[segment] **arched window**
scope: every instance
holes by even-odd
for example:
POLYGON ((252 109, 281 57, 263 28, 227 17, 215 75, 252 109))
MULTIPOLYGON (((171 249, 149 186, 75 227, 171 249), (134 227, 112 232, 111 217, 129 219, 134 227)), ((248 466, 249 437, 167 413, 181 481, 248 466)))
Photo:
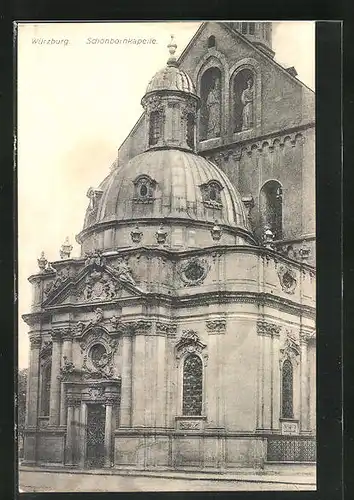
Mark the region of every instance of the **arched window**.
POLYGON ((195 118, 193 114, 189 113, 187 116, 187 138, 186 140, 187 144, 190 148, 194 149, 195 145, 195 118))
POLYGON ((216 46, 216 43, 215 36, 211 35, 208 39, 208 48, 211 48, 216 46))
POLYGON ((43 367, 42 371, 42 375, 41 398, 41 416, 49 416, 50 398, 51 375, 51 362, 47 362, 43 367))
POLYGON ((150 113, 149 126, 149 145, 151 146, 156 145, 161 135, 161 115, 159 111, 153 111, 150 113))
POLYGON ((222 203, 221 194, 223 187, 218 181, 214 180, 210 180, 209 182, 201 185, 200 187, 204 204, 211 208, 222 208, 222 203))
POLYGON ((221 129, 221 104, 222 100, 221 85, 221 72, 217 67, 212 67, 205 71, 201 79, 200 93, 201 93, 200 136, 202 140, 218 137, 220 137, 221 129))
POLYGON ((268 226, 274 235, 274 239, 278 240, 282 238, 282 188, 278 181, 273 180, 265 183, 260 192, 260 209, 263 227, 268 226))
POLYGON ((243 130, 247 130, 253 128, 254 124, 254 114, 255 102, 254 83, 255 79, 252 71, 246 68, 236 74, 233 80, 232 92, 233 100, 233 112, 234 132, 239 132, 243 130))
POLYGON ((184 359, 183 374, 183 406, 182 411, 183 415, 193 416, 202 414, 202 402, 203 380, 203 367, 201 358, 195 354, 190 354, 184 359))
POLYGON ((133 200, 137 203, 153 203, 154 199, 156 184, 157 184, 155 180, 145 174, 141 174, 133 181, 134 185, 134 191, 135 191, 133 200))
POLYGON ((292 364, 290 360, 285 360, 282 367, 282 418, 293 418, 293 369, 292 364))

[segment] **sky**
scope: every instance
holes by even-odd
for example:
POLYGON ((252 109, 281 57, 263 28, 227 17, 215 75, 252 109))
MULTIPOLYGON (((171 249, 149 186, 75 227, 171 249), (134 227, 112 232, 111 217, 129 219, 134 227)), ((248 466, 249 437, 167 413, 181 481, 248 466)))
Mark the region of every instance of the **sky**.
MULTIPOLYGON (((140 102, 148 83, 156 71, 165 66, 168 56, 167 46, 171 34, 175 35, 178 57, 200 26, 200 22, 138 23, 19 23, 17 31, 17 59, 18 63, 17 108, 18 247, 18 293, 19 333, 18 365, 20 369, 28 367, 28 327, 21 318, 22 314, 30 312, 31 298, 31 286, 27 278, 38 271, 37 260, 42 250, 49 261, 59 260, 60 247, 67 236, 74 247, 72 257, 79 256, 79 247, 75 242, 75 236, 82 228, 84 216, 89 201, 86 194, 89 187, 97 187, 107 174, 117 155, 117 150, 142 113, 140 102), (94 44, 91 39, 102 38, 136 38, 155 39, 156 43, 136 44, 94 44), (59 44, 39 43, 51 39, 60 40, 59 44)), ((276 53, 275 60, 286 67, 295 66, 300 80, 313 89, 315 84, 315 22, 273 22, 273 49, 276 53)))

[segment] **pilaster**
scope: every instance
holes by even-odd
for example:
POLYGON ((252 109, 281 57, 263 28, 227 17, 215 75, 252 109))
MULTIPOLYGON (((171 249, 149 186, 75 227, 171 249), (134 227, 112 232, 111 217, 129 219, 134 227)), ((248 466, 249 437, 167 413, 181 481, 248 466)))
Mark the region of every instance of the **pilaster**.
POLYGON ((206 320, 206 329, 209 335, 208 340, 208 351, 210 352, 207 370, 205 370, 205 379, 207 397, 206 401, 207 407, 208 427, 217 429, 224 428, 225 424, 225 400, 223 374, 223 353, 222 348, 223 336, 226 332, 226 321, 223 317, 206 320))
POLYGON ((155 426, 159 428, 160 427, 165 427, 166 423, 166 387, 165 378, 166 372, 165 368, 166 352, 166 337, 161 335, 157 335, 156 340, 157 344, 155 353, 156 373, 156 381, 155 392, 154 397, 156 402, 155 409, 155 426))
POLYGON ((281 328, 279 325, 263 320, 257 321, 257 333, 259 337, 260 353, 259 381, 258 382, 259 391, 258 396, 258 407, 257 424, 258 430, 262 430, 267 431, 272 430, 275 424, 274 419, 274 410, 273 406, 274 394, 277 392, 274 387, 274 371, 275 371, 273 355, 274 349, 273 339, 279 337, 281 328))
POLYGON ((30 341, 30 361, 28 381, 28 397, 26 417, 28 427, 35 427, 37 426, 39 390, 39 377, 40 375, 39 370, 40 366, 39 363, 40 355, 41 337, 38 332, 31 332, 29 337, 30 341))
POLYGON ((145 338, 143 335, 139 335, 134 338, 134 358, 132 384, 132 426, 144 426, 145 418, 145 384, 144 380, 145 376, 145 338))
POLYGON ((26 420, 26 429, 24 443, 24 459, 27 464, 36 464, 36 433, 38 413, 39 383, 39 361, 40 355, 41 337, 39 333, 35 331, 31 332, 29 337, 30 341, 30 351, 29 370, 27 382, 26 420))
POLYGON ((122 370, 121 393, 120 418, 120 427, 131 427, 132 423, 132 363, 133 365, 132 352, 133 338, 128 332, 122 338, 122 370))
MULTIPOLYGON (((63 338, 62 352, 61 361, 61 368, 63 368, 65 361, 72 362, 72 343, 73 335, 71 329, 67 329, 64 333, 62 338, 63 338)), ((61 380, 60 388, 60 392, 61 396, 60 399, 60 425, 64 426, 66 422, 66 403, 65 384, 61 380)))
POLYGON ((61 355, 61 330, 52 330, 52 363, 51 380, 50 403, 50 411, 49 426, 58 426, 60 421, 60 393, 61 383, 60 379, 61 355))
POLYGON ((81 468, 85 468, 86 452, 86 438, 87 416, 87 403, 83 402, 81 403, 80 414, 80 424, 79 447, 79 456, 80 458, 79 463, 81 468))
POLYGON ((308 361, 308 346, 307 335, 302 332, 300 336, 300 349, 301 353, 300 364, 300 424, 300 430, 303 432, 309 432, 309 384, 308 361))
POLYGON ((69 401, 68 403, 67 412, 67 430, 65 448, 65 462, 68 466, 73 464, 73 426, 74 412, 74 408, 73 401, 69 401))
POLYGON ((112 426, 113 404, 114 403, 113 399, 107 399, 105 407, 106 412, 105 419, 105 434, 104 441, 105 455, 105 459, 104 463, 105 467, 111 467, 112 463, 112 426))
POLYGON ((134 358, 132 376, 132 426, 134 427, 145 426, 145 411, 146 405, 145 401, 146 397, 145 386, 148 382, 145 377, 146 367, 146 340, 145 335, 150 331, 152 324, 148 321, 141 320, 132 323, 131 327, 134 332, 134 358))

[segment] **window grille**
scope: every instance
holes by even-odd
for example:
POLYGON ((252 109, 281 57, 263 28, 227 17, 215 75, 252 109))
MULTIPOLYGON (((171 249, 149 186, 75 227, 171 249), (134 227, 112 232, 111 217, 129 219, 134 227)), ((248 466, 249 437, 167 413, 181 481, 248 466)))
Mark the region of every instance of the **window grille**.
POLYGON ((282 371, 282 418, 293 418, 293 369, 292 364, 289 360, 285 360, 283 364, 282 371))
POLYGON ((198 355, 190 354, 185 358, 183 372, 183 415, 195 416, 202 414, 202 403, 203 371, 202 361, 198 355))
POLYGON ((271 437, 267 439, 267 461, 284 462, 316 462, 316 440, 313 438, 290 437, 271 437))

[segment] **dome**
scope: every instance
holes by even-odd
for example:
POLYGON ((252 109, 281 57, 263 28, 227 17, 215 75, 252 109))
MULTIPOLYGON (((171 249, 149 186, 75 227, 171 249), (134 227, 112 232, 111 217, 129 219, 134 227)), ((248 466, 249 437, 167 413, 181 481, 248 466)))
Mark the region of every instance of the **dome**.
POLYGON ((180 91, 194 95, 197 95, 194 84, 189 76, 186 72, 175 66, 167 65, 166 67, 158 71, 151 80, 147 86, 146 93, 158 91, 180 91))
POLYGON ((176 47, 172 38, 169 48, 170 55, 166 68, 158 72, 151 80, 142 101, 147 116, 146 139, 147 149, 110 173, 97 189, 90 188, 87 194, 91 201, 87 210, 83 230, 77 237, 83 253, 93 248, 108 250, 129 246, 144 239, 143 245, 155 245, 161 234, 169 234, 169 242, 165 245, 180 249, 205 247, 218 240, 222 244, 254 244, 243 202, 227 176, 218 167, 195 152, 195 119, 199 101, 192 81, 188 75, 180 69, 174 55, 176 47))
POLYGON ((144 220, 144 225, 167 218, 174 219, 184 219, 190 226, 192 221, 212 224, 216 221, 221 224, 248 234, 250 242, 254 241, 249 228, 247 216, 241 198, 226 175, 215 165, 200 155, 177 149, 159 149, 146 151, 134 157, 125 165, 111 172, 95 192, 99 195, 95 209, 89 208, 86 214, 81 240, 85 233, 99 230, 99 225, 106 226, 108 222, 124 223, 144 220))
POLYGON ((174 35, 171 36, 171 41, 168 46, 170 54, 170 56, 167 62, 167 66, 156 73, 149 83, 146 90, 146 94, 158 91, 178 91, 197 96, 196 90, 192 80, 186 72, 179 68, 179 64, 175 56, 175 53, 177 46, 174 41, 174 35))

